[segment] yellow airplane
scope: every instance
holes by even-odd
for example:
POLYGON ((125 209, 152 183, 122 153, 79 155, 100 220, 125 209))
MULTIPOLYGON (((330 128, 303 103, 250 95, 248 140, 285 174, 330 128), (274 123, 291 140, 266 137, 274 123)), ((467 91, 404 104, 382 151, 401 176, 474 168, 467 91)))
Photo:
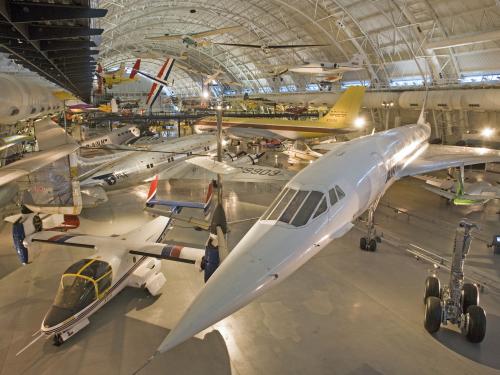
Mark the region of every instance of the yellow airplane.
POLYGON ((107 86, 110 90, 114 85, 133 82, 137 80, 136 74, 140 67, 141 59, 137 59, 135 63, 129 76, 125 76, 125 64, 121 63, 118 70, 114 71, 107 72, 103 70, 102 66, 98 63, 96 73, 98 77, 98 90, 101 91, 103 86, 107 86))
MULTIPOLYGON (((354 86, 348 88, 339 98, 335 104, 327 114, 318 120, 289 120, 270 118, 233 118, 223 117, 222 121, 222 125, 226 132, 236 137, 259 137, 271 139, 290 139, 292 140, 323 137, 329 134, 339 134, 351 132, 358 130, 362 124, 356 121, 365 92, 365 87, 359 86, 354 86)), ((209 131, 215 131, 217 124, 215 116, 199 120, 195 125, 195 131, 199 133, 209 131)))

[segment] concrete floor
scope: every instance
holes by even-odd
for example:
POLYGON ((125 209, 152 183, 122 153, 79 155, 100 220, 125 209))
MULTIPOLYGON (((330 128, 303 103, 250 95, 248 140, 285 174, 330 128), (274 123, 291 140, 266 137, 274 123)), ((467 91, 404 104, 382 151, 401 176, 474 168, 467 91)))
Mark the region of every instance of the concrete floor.
MULTIPOLYGON (((341 239, 334 242, 283 283, 246 307, 168 353, 158 356, 141 374, 415 374, 500 374, 500 296, 495 289, 486 286, 480 302, 487 312, 488 325, 486 339, 479 345, 469 344, 454 327, 444 328, 433 337, 423 327, 423 287, 430 265, 416 260, 403 250, 412 244, 449 258, 456 225, 464 215, 482 224, 467 262, 467 269, 492 284, 499 281, 500 262, 485 245, 495 231, 500 232, 498 203, 490 204, 484 211, 448 206, 439 198, 420 188, 421 182, 408 178, 396 184, 386 195, 378 212, 377 222, 388 241, 382 243, 376 253, 363 252, 358 249, 360 230, 355 228, 341 239), (408 214, 396 214, 393 208, 408 209, 408 214)), ((10 238, 10 225, 3 224, 0 233, 0 374, 130 374, 151 355, 203 284, 202 277, 192 266, 162 261, 167 282, 160 297, 150 297, 143 290, 127 289, 94 315, 89 326, 60 347, 53 346, 51 340, 40 340, 17 358, 16 352, 30 342, 53 298, 62 272, 70 264, 87 255, 87 250, 45 247, 28 266, 19 267, 10 238)), ((106 205, 84 212, 78 232, 110 235, 125 232, 150 219, 142 210, 147 186, 141 186, 130 190, 112 193, 106 205)), ((258 216, 272 200, 280 188, 266 184, 228 183, 225 187, 228 220, 235 220, 258 216)), ((173 194, 180 199, 198 199, 205 184, 190 179, 162 182, 160 194, 173 194)), ((207 235, 176 222, 168 237, 180 241, 203 244, 207 235)), ((231 226, 228 245, 233 246, 253 223, 245 222, 231 226)), ((447 271, 440 271, 442 282, 447 279, 447 271)))

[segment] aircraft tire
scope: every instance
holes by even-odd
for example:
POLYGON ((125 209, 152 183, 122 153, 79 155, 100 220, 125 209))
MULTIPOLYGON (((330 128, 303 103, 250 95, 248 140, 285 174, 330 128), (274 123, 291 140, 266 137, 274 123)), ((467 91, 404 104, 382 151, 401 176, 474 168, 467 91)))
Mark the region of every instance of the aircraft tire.
POLYGON ((59 334, 55 334, 57 335, 54 335, 53 340, 53 344, 56 346, 61 346, 64 342, 59 334))
POLYGON ((424 303, 426 302, 427 298, 431 297, 435 297, 439 298, 440 296, 440 281, 437 277, 433 276, 428 276, 425 282, 425 286, 424 303))
POLYGON ((470 283, 464 283, 462 290, 461 298, 462 310, 465 315, 468 311, 469 306, 474 306, 479 304, 479 295, 477 287, 474 284, 470 283))
POLYGON ((371 239, 368 243, 367 250, 372 251, 370 252, 375 252, 377 248, 377 243, 375 239, 371 239))
POLYGON ((424 326, 427 331, 432 334, 438 331, 440 327, 441 323, 442 311, 441 300, 436 297, 432 296, 426 299, 425 311, 424 326))
POLYGON ((486 315, 484 310, 481 306, 473 305, 468 308, 467 317, 468 315, 468 324, 466 336, 468 341, 475 343, 479 343, 483 341, 486 331, 486 315))
POLYGON ((367 248, 367 241, 366 237, 361 237, 360 240, 360 249, 362 250, 366 250, 367 248))

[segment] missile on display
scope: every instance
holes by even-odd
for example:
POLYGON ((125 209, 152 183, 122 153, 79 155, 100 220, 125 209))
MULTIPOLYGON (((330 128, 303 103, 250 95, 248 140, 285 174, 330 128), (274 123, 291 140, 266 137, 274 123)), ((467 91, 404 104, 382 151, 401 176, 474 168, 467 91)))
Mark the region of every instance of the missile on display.
POLYGON ((0 90, 0 124, 13 124, 19 121, 37 117, 53 113, 62 110, 64 104, 52 94, 52 90, 37 83, 32 78, 7 74, 0 74, 0 86, 3 90, 0 90))

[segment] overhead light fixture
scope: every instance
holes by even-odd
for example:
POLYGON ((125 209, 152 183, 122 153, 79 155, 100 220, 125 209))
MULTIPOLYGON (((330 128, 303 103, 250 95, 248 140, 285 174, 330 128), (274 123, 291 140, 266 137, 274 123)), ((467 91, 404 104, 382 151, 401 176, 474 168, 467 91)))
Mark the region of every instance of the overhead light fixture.
POLYGON ((205 99, 209 97, 209 92, 207 91, 203 91, 202 94, 203 98, 205 98, 205 99))
POLYGON ((483 137, 488 138, 489 138, 494 134, 495 130, 493 128, 487 127, 483 129, 482 128, 481 134, 483 137))
POLYGON ((354 126, 359 129, 363 128, 365 126, 366 122, 366 120, 362 117, 357 117, 354 121, 354 126))

